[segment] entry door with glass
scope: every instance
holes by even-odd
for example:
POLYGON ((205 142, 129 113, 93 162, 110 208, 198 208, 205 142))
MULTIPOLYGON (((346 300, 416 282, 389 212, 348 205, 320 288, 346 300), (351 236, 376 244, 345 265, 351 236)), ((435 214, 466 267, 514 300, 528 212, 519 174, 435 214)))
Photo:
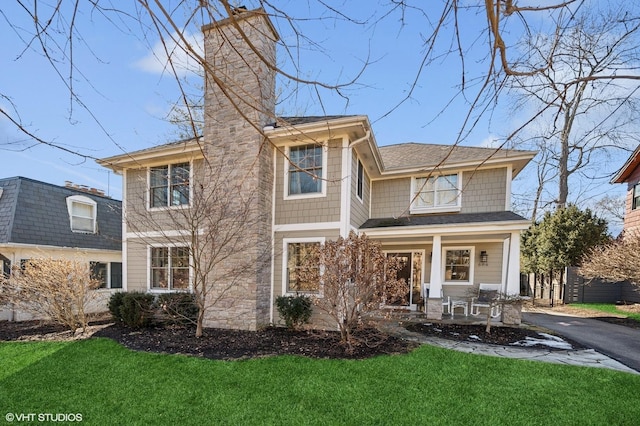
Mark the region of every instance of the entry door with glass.
POLYGON ((406 287, 405 298, 394 300, 387 304, 398 306, 405 306, 415 310, 421 301, 422 265, 423 253, 418 250, 413 252, 408 252, 388 253, 387 256, 399 259, 400 263, 400 267, 397 273, 397 278, 404 280, 406 287))

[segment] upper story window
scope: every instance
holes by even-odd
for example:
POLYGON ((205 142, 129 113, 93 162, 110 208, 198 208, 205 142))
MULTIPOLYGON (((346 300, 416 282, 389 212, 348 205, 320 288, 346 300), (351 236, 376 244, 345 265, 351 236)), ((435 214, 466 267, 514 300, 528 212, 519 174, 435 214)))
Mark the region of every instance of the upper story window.
POLYGON ((97 202, 88 197, 79 195, 66 197, 67 205, 70 222, 70 227, 73 232, 92 233, 96 233, 97 202))
POLYGON ((182 163, 150 168, 149 178, 150 198, 150 207, 157 207, 180 206, 189 204, 190 178, 190 167, 189 163, 182 163))
POLYGON ((430 212, 447 211, 454 211, 459 209, 460 205, 460 179, 459 174, 451 174, 447 175, 426 177, 417 177, 412 179, 412 200, 411 211, 426 211, 430 212))
POLYGON ((635 185, 634 184, 633 191, 632 206, 632 210, 634 210, 640 208, 640 183, 635 185))
POLYGON ((357 165, 357 176, 356 191, 357 197, 361 200, 363 200, 364 180, 364 168, 362 163, 358 158, 357 165))
POLYGON ((315 144, 300 146, 290 147, 288 151, 288 157, 289 161, 286 161, 286 180, 287 188, 286 196, 317 196, 323 194, 325 186, 323 182, 326 175, 326 151, 321 145, 315 144))

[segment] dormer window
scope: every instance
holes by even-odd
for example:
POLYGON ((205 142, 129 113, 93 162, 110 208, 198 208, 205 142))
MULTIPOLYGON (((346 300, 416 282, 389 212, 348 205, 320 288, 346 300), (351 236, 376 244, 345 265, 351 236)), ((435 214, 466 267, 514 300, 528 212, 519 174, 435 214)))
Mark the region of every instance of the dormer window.
POLYGON ((460 179, 459 174, 444 175, 425 177, 416 177, 412 179, 412 198, 411 211, 415 213, 426 212, 446 212, 459 210, 460 206, 460 179))
POLYGON ((149 199, 150 207, 154 208, 189 205, 190 181, 190 163, 181 163, 150 168, 149 177, 149 199))
POLYGON ((72 232, 91 233, 96 233, 97 202, 88 197, 79 195, 75 195, 66 198, 70 224, 72 232))

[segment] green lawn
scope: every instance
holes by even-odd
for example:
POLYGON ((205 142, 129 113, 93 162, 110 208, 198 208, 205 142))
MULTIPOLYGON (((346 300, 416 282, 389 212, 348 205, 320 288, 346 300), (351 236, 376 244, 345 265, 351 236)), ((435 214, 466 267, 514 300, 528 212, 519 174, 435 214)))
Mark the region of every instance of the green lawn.
POLYGON ((282 424, 406 425, 435 424, 470 425, 636 425, 640 416, 640 376, 603 369, 564 366, 474 355, 426 346, 406 355, 378 357, 366 360, 317 360, 288 356, 239 361, 216 361, 184 356, 132 352, 107 339, 92 339, 75 342, 0 342, 0 409, 3 417, 8 413, 81 413, 82 424, 111 425, 151 424, 155 425, 282 424))
POLYGON ((606 304, 584 303, 578 303, 574 304, 566 305, 571 307, 591 309, 603 312, 616 314, 617 315, 622 315, 628 318, 636 319, 635 320, 640 322, 640 313, 627 312, 622 310, 618 309, 617 305, 613 304, 606 304))

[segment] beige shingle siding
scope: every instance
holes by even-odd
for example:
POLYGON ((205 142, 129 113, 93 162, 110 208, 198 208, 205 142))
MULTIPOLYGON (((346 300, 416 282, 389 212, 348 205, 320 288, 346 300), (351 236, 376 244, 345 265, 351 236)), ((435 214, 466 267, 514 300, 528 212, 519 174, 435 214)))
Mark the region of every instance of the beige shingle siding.
POLYGON ((340 221, 341 160, 342 150, 340 141, 331 140, 329 144, 327 159, 327 169, 326 196, 288 200, 284 199, 285 189, 284 169, 285 165, 284 157, 279 151, 276 156, 275 210, 275 225, 287 224, 331 222, 340 221))
MULTIPOLYGON (((462 172, 463 189, 460 213, 477 213, 499 211, 504 211, 506 202, 506 190, 507 168, 502 168, 462 172)), ((409 213, 409 205, 411 194, 411 177, 394 179, 378 180, 373 182, 371 216, 373 218, 397 217, 409 213)))
POLYGON ((463 172, 463 188, 461 209, 461 213, 479 213, 505 210, 506 198, 506 187, 507 169, 505 168, 463 172))
POLYGON ((127 242, 127 261, 126 265, 127 269, 127 291, 137 291, 146 292, 148 288, 147 255, 147 244, 142 239, 129 239, 127 242))
POLYGON ((369 204, 371 192, 371 182, 367 175, 366 168, 364 171, 363 198, 361 201, 357 195, 357 172, 358 158, 354 154, 352 157, 352 167, 350 191, 351 191, 351 226, 358 227, 364 223, 369 217, 369 204))
POLYGON ((372 193, 371 217, 375 218, 396 217, 409 210, 411 178, 400 178, 398 179, 379 180, 372 182, 372 193))

